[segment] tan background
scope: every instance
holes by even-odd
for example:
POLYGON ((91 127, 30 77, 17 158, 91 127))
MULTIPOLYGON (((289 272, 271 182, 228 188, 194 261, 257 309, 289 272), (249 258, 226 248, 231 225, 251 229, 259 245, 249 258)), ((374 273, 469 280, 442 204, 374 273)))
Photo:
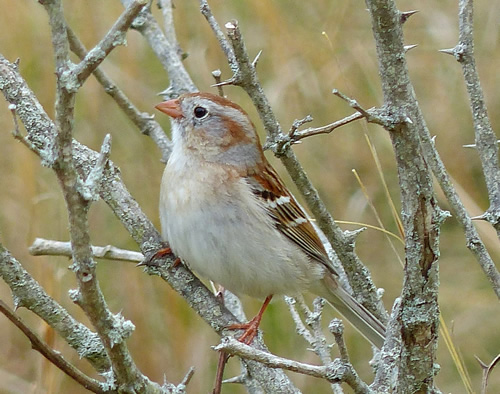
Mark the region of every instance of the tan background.
MULTIPOLYGON (((285 130, 296 119, 312 113, 317 127, 352 113, 348 106, 330 94, 334 87, 357 99, 365 108, 381 104, 382 99, 369 17, 362 2, 317 0, 311 1, 272 0, 238 2, 215 0, 210 3, 220 23, 238 18, 251 55, 264 50, 258 67, 262 84, 285 130)), ((219 339, 166 284, 131 264, 101 261, 98 269, 102 288, 113 311, 121 312, 137 326, 128 344, 141 370, 153 380, 179 382, 190 366, 197 368, 188 392, 209 392, 216 364, 216 354, 210 349, 219 339)), ((485 211, 488 202, 479 161, 474 150, 461 147, 474 141, 470 112, 459 65, 450 57, 436 51, 457 44, 457 5, 455 1, 426 1, 418 2, 420 12, 405 25, 406 43, 420 45, 406 56, 419 101, 438 148, 472 216, 485 211)), ((35 237, 68 240, 67 219, 63 199, 52 171, 42 167, 37 157, 11 137, 12 119, 5 103, 0 106, 0 240, 53 297, 69 308, 73 315, 86 322, 81 310, 70 302, 66 291, 76 286, 66 258, 33 258, 26 251, 35 237)), ((376 146, 391 193, 399 208, 397 178, 390 141, 384 129, 359 122, 335 131, 333 135, 313 137, 295 148, 306 169, 336 219, 377 225, 351 169, 357 170, 388 230, 397 231, 364 135, 368 135, 376 146)), ((498 301, 478 265, 465 246, 464 236, 453 217, 443 225, 441 248, 441 285, 440 302, 444 319, 453 332, 454 343, 461 352, 476 391, 480 389, 481 371, 473 355, 489 362, 500 350, 498 301)), ((77 96, 75 138, 97 150, 106 133, 113 134, 112 160, 120 167, 126 185, 156 225, 159 183, 163 167, 157 148, 147 137, 140 135, 92 77, 77 96)), ((20 58, 20 70, 48 113, 52 116, 55 82, 47 14, 37 2, 0 0, 0 52, 11 61, 20 58)), ((27 340, 4 317, 0 315, 0 392, 85 392, 31 349, 27 340)), ((168 81, 157 60, 136 31, 128 33, 128 46, 117 48, 102 66, 142 110, 151 113, 168 81)), ((189 56, 185 63, 200 90, 210 90, 212 69, 222 68, 224 77, 230 77, 225 59, 201 14, 196 0, 176 2, 175 16, 180 43, 189 56)), ((500 82, 500 1, 476 4, 476 55, 493 127, 499 128, 500 82)), ((385 236, 371 229, 358 237, 358 253, 371 270, 377 286, 385 288, 384 302, 389 309, 401 289, 402 269, 385 236)), ((123 10, 119 2, 89 0, 64 2, 67 20, 89 48, 98 41, 123 10)), ((301 338, 297 337, 282 300, 273 304, 262 322, 266 341, 274 353, 306 362, 318 362, 301 338)), ((98 201, 89 212, 93 243, 136 249, 134 243, 104 203, 98 201)), ((442 367, 436 381, 443 392, 465 392, 447 349, 441 341, 437 361, 442 367)), ((89 374, 90 367, 56 337, 44 323, 23 309, 18 313, 52 345, 89 374)), ((370 381, 369 346, 347 327, 347 341, 353 362, 364 378, 370 381)), ((327 383, 312 378, 289 374, 304 393, 329 392, 327 383)), ((485 223, 477 224, 494 259, 498 260, 500 248, 496 236, 485 223)), ((226 94, 248 110, 258 127, 263 130, 248 99, 238 88, 227 88, 226 94)), ((500 392, 500 371, 493 371, 489 392, 500 392)), ((0 298, 11 303, 9 288, 0 281, 0 298)), ((257 301, 243 299, 249 316, 258 309, 257 301)), ((415 8, 414 1, 401 1, 397 4, 403 11, 415 8)), ((233 359, 225 376, 238 374, 238 364, 233 359)), ((158 116, 161 123, 168 129, 167 117, 158 116)), ((227 387, 225 392, 243 392, 235 387, 227 387)), ((443 209, 448 206, 438 193, 443 209)), ((397 244, 400 257, 404 250, 397 244)))

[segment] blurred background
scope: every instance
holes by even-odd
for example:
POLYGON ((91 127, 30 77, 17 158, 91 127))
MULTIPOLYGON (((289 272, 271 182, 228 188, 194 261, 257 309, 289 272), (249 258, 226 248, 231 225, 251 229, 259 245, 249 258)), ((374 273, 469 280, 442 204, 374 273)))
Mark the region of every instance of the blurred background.
MULTIPOLYGON (((308 1, 278 0, 237 2, 212 0, 210 4, 220 24, 237 18, 251 56, 263 51, 258 67, 261 82, 285 131, 295 119, 311 114, 316 127, 351 115, 352 109, 331 94, 333 87, 358 100, 366 108, 383 103, 369 16, 362 2, 315 0, 308 1)), ((99 280, 111 309, 122 314, 137 326, 128 343, 139 368, 154 381, 179 383, 191 365, 197 369, 187 391, 193 393, 211 391, 218 355, 209 348, 218 343, 218 338, 174 291, 157 277, 149 277, 133 264, 99 261, 99 280)), ((475 141, 469 106, 459 64, 450 56, 439 53, 439 49, 454 47, 457 41, 457 1, 418 1, 419 12, 405 24, 406 44, 419 44, 407 56, 410 73, 423 113, 443 159, 470 214, 479 216, 489 205, 477 152, 462 147, 475 141)), ((88 323, 82 311, 68 298, 68 290, 76 287, 74 275, 68 269, 68 258, 31 257, 26 250, 36 237, 68 241, 67 216, 64 201, 53 172, 41 166, 38 158, 12 137, 13 119, 4 102, 0 107, 0 241, 47 290, 79 320, 88 323)), ((378 225, 352 169, 356 170, 387 229, 397 234, 389 203, 367 141, 371 141, 378 154, 390 194, 399 210, 398 180, 389 135, 379 127, 359 122, 338 129, 330 135, 311 137, 293 148, 336 220, 378 225)), ((475 259, 465 246, 465 238, 458 223, 451 217, 442 226, 440 270, 441 274, 440 306, 443 316, 477 393, 480 389, 482 372, 475 355, 487 363, 500 352, 499 302, 475 259)), ((121 170, 124 182, 152 221, 159 227, 157 210, 160 179, 164 168, 157 148, 149 138, 140 134, 91 76, 79 93, 76 101, 75 138, 97 151, 106 133, 113 135, 111 159, 121 170)), ((53 117, 55 76, 48 19, 43 7, 33 0, 0 0, 0 52, 11 61, 20 58, 20 71, 49 115, 53 117)), ((86 392, 31 348, 29 342, 4 316, 0 316, 0 393, 75 393, 86 392)), ((168 79, 155 56, 139 34, 133 30, 127 35, 128 46, 116 48, 101 66, 142 111, 154 113, 153 106, 161 100, 156 94, 168 86, 168 79)), ((197 0, 175 1, 175 22, 182 49, 189 55, 184 63, 200 90, 213 91, 211 71, 220 68, 224 78, 231 77, 223 54, 200 12, 197 0)), ((476 58, 493 128, 500 127, 498 109, 500 105, 500 0, 486 3, 478 3, 475 12, 475 44, 476 58)), ((395 254, 383 233, 369 229, 357 239, 357 253, 372 272, 376 285, 385 289, 384 302, 388 309, 401 291, 403 248, 397 240, 395 254)), ((119 1, 64 1, 66 19, 89 49, 100 40, 123 10, 119 1)), ((263 320, 264 337, 272 353, 310 363, 319 362, 296 333, 283 300, 273 302, 263 320)), ((103 201, 93 204, 89 215, 92 243, 136 250, 137 246, 103 201)), ((43 321, 22 308, 18 313, 37 333, 85 372, 94 373, 43 321)), ((348 325, 345 336, 354 366, 366 381, 372 381, 370 346, 348 325)), ((441 339, 437 362, 442 366, 436 380, 442 392, 466 392, 449 352, 441 339)), ((291 379, 306 393, 330 392, 328 383, 290 372, 291 379)), ((477 222, 477 227, 495 261, 500 255, 499 240, 488 224, 477 222)), ((224 93, 247 109, 264 138, 259 120, 243 90, 229 86, 224 93)), ((500 392, 500 370, 494 370, 490 378, 489 392, 500 392)), ((244 297, 245 310, 250 317, 258 310, 259 302, 244 297)), ((0 298, 12 305, 9 288, 0 280, 0 298)), ((238 361, 231 359, 225 377, 239 374, 238 361)), ((414 10, 415 1, 398 1, 399 10, 414 10)), ((295 190, 277 160, 271 159, 290 187, 295 190)), ((223 392, 242 393, 243 389, 228 385, 223 392)), ((449 208, 437 187, 437 194, 443 209, 449 208)), ((169 134, 168 118, 157 116, 169 134)), ((342 224, 344 229, 356 229, 359 225, 342 224)), ((333 312, 325 312, 325 328, 333 312)))

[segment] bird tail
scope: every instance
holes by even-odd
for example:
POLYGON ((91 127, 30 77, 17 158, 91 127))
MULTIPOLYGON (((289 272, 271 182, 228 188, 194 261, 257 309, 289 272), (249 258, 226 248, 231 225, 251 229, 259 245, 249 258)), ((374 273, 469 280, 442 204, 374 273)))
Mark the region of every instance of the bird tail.
POLYGON ((321 289, 315 289, 317 294, 324 298, 345 318, 368 340, 377 348, 381 349, 384 343, 386 329, 384 324, 379 320, 367 309, 353 298, 338 282, 333 276, 327 274, 323 279, 321 289))

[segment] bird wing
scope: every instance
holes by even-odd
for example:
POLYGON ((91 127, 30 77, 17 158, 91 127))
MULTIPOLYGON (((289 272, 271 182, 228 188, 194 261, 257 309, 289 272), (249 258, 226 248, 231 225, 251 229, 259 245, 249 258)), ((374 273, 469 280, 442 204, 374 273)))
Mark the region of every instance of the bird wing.
POLYGON ((312 224, 305 213, 283 183, 279 176, 268 162, 265 170, 248 176, 247 179, 254 193, 261 201, 274 221, 276 228, 290 240, 302 249, 311 258, 323 264, 331 271, 334 271, 325 249, 312 224))

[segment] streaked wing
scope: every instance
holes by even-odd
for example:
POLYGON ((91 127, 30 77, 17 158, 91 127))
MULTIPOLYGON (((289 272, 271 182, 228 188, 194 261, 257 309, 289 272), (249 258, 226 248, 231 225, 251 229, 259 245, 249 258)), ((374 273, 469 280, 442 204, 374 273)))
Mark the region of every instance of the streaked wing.
POLYGON ((267 162, 265 169, 257 174, 250 175, 247 179, 253 189, 253 193, 261 199, 268 210, 270 215, 274 220, 277 228, 288 238, 297 245, 309 256, 313 259, 323 264, 331 271, 332 267, 325 250, 313 226, 302 209, 300 207, 284 185, 278 175, 267 162))

